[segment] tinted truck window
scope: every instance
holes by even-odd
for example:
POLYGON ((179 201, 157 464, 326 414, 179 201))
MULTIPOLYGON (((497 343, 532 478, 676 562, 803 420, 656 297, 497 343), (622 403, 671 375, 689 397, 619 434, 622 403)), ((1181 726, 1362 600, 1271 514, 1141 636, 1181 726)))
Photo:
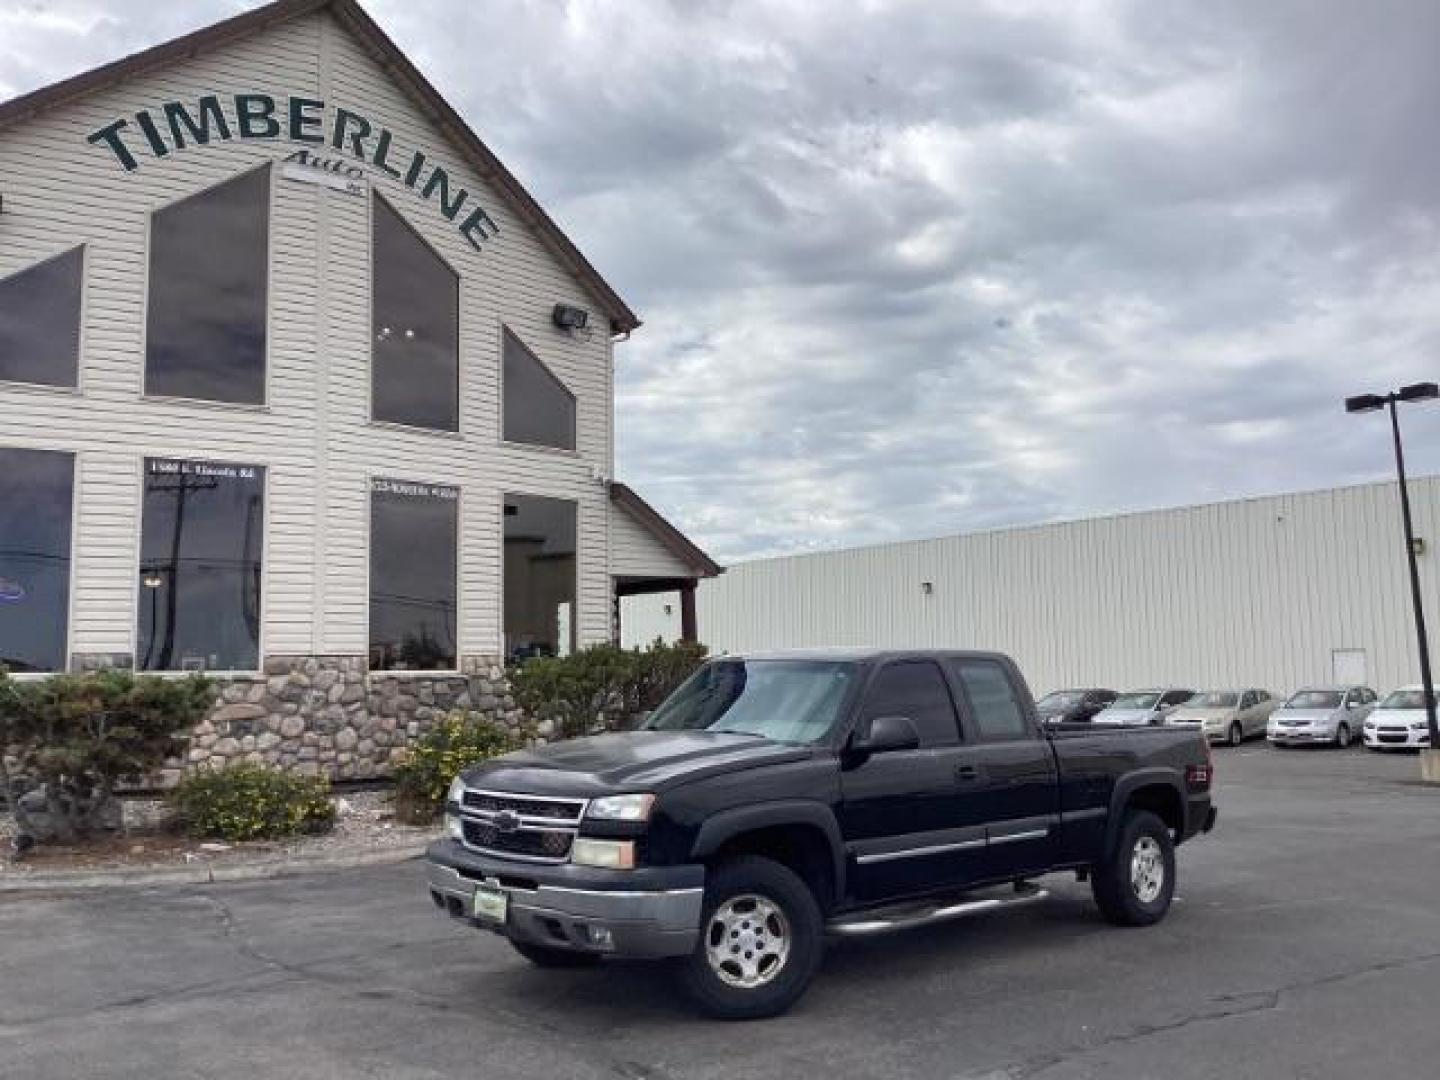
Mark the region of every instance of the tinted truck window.
POLYGON ((963 685, 981 736, 985 740, 1025 738, 1029 733, 1024 711, 1003 666, 991 661, 964 660, 954 662, 953 669, 963 685))
POLYGON ((891 663, 881 671, 869 689, 863 714, 865 721, 888 716, 907 716, 916 726, 922 747, 952 744, 958 741, 958 726, 953 703, 939 666, 929 661, 891 663))

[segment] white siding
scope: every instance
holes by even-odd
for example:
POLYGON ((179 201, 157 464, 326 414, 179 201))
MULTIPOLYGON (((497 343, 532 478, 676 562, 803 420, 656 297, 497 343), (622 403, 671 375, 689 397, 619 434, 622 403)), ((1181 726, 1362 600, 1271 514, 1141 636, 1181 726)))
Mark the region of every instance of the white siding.
MULTIPOLYGON (((699 635, 715 652, 838 644, 993 648, 1014 654, 1039 692, 1066 685, 1142 686, 1168 684, 1202 687, 1261 685, 1279 691, 1331 679, 1333 650, 1364 649, 1371 684, 1382 690, 1419 679, 1395 484, 1355 487, 744 563, 699 586, 699 635)), ((1434 650, 1440 603, 1440 477, 1411 481, 1417 532, 1429 545, 1419 564, 1434 650)), ((666 626, 653 608, 660 600, 636 605, 635 633, 651 633, 666 626)))
POLYGON ((598 303, 570 275, 351 36, 326 14, 296 20, 157 73, 141 76, 0 132, 0 277, 81 242, 88 246, 80 393, 0 385, 0 445, 78 450, 80 483, 71 650, 101 652, 133 650, 142 456, 208 457, 259 464, 269 469, 262 648, 267 654, 360 653, 366 649, 368 610, 368 481, 374 474, 460 485, 462 498, 460 646, 464 654, 500 652, 501 494, 509 490, 572 499, 579 503, 579 637, 583 644, 609 635, 608 496, 591 472, 613 473, 611 349, 598 303), (188 103, 210 92, 312 96, 366 115, 395 132, 397 147, 420 147, 493 216, 502 231, 478 254, 434 205, 378 170, 366 168, 372 183, 461 275, 461 436, 408 431, 369 423, 369 200, 279 178, 278 161, 298 147, 282 140, 213 142, 156 159, 142 152, 138 170, 128 174, 85 136, 112 120, 172 99, 188 103), (260 409, 146 399, 142 395, 147 220, 151 210, 265 162, 274 163, 267 407, 260 409), (507 447, 498 438, 501 323, 511 326, 577 396, 578 453, 507 447), (560 300, 588 308, 600 328, 587 340, 554 329, 548 312, 560 300))
POLYGON ((643 647, 652 643, 658 638, 668 643, 679 641, 682 633, 681 597, 677 590, 671 592, 642 594, 620 598, 621 645, 626 648, 643 647))
POLYGON ((610 556, 612 573, 618 577, 661 578, 687 578, 695 576, 696 571, 664 545, 623 507, 612 503, 610 510, 610 556))

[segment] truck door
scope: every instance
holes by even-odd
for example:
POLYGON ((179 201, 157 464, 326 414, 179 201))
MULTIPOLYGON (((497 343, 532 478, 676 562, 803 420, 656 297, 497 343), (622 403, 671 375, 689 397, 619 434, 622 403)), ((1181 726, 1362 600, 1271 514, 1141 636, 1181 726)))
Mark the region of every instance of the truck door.
POLYGON ((929 890, 983 876, 987 839, 983 816, 976 814, 974 801, 960 797, 966 790, 982 787, 984 778, 971 759, 973 748, 963 745, 953 695, 938 663, 929 659, 890 661, 873 675, 862 701, 857 732, 864 733, 876 718, 904 716, 914 724, 920 739, 917 749, 875 753, 847 764, 842 772, 841 830, 852 863, 849 878, 856 899, 876 901, 929 890))
POLYGON ((993 874, 1008 876, 1047 870, 1056 860, 1059 788, 1055 755, 1048 741, 1041 738, 1032 720, 1026 700, 1005 664, 986 658, 955 657, 945 663, 961 698, 966 732, 974 744, 974 763, 988 778, 983 811, 986 816, 989 870, 993 874))

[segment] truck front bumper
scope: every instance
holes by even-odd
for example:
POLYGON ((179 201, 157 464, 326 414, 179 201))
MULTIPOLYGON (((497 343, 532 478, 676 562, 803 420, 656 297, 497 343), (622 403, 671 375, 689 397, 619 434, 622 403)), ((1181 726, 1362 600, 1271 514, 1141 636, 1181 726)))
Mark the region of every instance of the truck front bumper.
POLYGON ((640 958, 653 958, 688 955, 698 941, 704 891, 703 866, 652 867, 631 871, 608 871, 570 865, 537 865, 479 855, 450 839, 432 843, 425 858, 431 902, 453 917, 516 941, 556 949, 640 958), (477 914, 476 891, 482 887, 506 894, 506 914, 503 922, 477 914))

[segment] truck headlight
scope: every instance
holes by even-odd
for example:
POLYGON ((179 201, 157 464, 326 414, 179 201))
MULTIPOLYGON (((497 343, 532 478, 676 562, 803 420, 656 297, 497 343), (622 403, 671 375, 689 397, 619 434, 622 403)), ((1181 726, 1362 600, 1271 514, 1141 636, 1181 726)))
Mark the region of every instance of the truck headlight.
POLYGON ((610 869, 632 869, 635 865, 635 844, 633 840, 616 841, 578 837, 572 842, 570 861, 575 864, 610 869))
POLYGON ((451 839, 459 841, 463 841, 464 837, 462 820, 457 814, 445 813, 445 824, 447 836, 451 839))
POLYGON ((643 822, 648 820, 655 798, 654 794, 626 794, 596 798, 591 801, 587 810, 587 817, 597 820, 636 822, 643 822))

